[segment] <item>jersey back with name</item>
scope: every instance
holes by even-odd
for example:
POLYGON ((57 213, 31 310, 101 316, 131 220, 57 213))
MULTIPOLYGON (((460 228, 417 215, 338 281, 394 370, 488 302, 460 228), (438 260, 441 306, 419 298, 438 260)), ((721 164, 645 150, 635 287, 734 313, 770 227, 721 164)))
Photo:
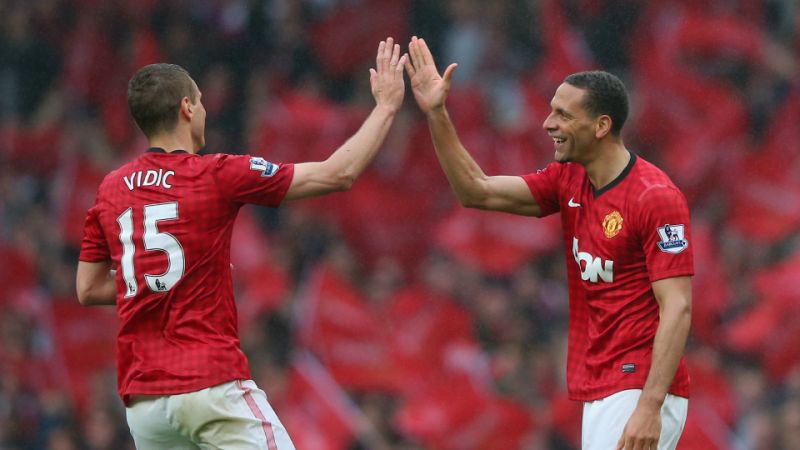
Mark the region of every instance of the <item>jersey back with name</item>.
POLYGON ((293 176, 293 166, 269 163, 261 158, 237 155, 194 155, 183 152, 164 153, 154 149, 106 176, 99 189, 95 205, 88 211, 80 259, 87 262, 111 261, 116 271, 118 316, 120 320, 117 357, 119 391, 124 401, 132 394, 174 394, 194 391, 235 379, 249 379, 247 360, 240 349, 230 267, 230 243, 234 221, 240 207, 247 202, 276 207, 281 203, 293 176))

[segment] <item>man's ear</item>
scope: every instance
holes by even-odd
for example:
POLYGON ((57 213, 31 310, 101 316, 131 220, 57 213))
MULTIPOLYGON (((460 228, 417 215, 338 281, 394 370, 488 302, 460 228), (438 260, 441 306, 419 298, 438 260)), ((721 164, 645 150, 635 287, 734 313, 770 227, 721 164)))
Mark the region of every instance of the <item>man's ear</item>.
POLYGON ((185 117, 187 121, 191 120, 193 114, 193 110, 191 102, 188 97, 183 97, 180 106, 180 112, 181 116, 185 117))
POLYGON ((611 132, 612 125, 612 121, 609 115, 602 115, 595 121, 595 134, 597 139, 602 139, 611 132))

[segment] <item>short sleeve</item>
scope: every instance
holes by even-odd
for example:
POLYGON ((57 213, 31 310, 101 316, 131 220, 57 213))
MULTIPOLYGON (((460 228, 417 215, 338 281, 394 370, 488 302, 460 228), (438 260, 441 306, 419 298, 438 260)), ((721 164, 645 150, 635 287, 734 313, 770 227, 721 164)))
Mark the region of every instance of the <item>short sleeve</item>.
POLYGON ((87 213, 84 228, 84 234, 79 257, 79 261, 90 262, 98 262, 110 260, 110 252, 106 238, 99 219, 99 215, 100 209, 96 203, 87 213))
POLYGON ((694 274, 689 211, 685 197, 677 188, 666 186, 653 188, 643 194, 640 198, 641 222, 642 226, 640 230, 649 276, 651 282, 666 278, 681 276, 689 276, 694 274))
POLYGON ((259 204, 264 206, 275 207, 279 206, 287 193, 293 177, 294 165, 269 162, 263 158, 247 155, 231 155, 221 154, 213 156, 216 160, 213 165, 214 177, 223 196, 234 202, 259 204))
POLYGON ((562 174, 566 165, 554 162, 541 169, 534 173, 521 176, 527 184, 531 192, 542 212, 543 217, 560 211, 559 190, 562 174))

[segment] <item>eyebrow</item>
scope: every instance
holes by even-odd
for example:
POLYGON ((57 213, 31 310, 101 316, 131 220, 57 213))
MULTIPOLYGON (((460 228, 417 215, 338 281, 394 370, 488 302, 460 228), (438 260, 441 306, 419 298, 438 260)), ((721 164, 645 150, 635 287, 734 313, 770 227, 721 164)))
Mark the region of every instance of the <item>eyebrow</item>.
POLYGON ((571 113, 568 112, 568 111, 561 107, 552 108, 556 113, 564 115, 569 117, 573 117, 571 113))

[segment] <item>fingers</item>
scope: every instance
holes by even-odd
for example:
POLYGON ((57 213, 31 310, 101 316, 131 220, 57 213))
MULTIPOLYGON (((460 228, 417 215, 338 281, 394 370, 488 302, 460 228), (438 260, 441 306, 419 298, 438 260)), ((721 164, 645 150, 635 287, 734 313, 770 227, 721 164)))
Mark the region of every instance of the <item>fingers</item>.
POLYGON ((395 51, 399 53, 399 45, 394 44, 393 38, 389 37, 386 40, 379 43, 376 59, 376 69, 378 73, 384 73, 389 70, 393 54, 395 51))
POLYGON ((401 75, 402 77, 402 72, 405 65, 407 64, 408 60, 408 55, 404 54, 400 59, 397 64, 395 68, 397 73, 401 75))
POLYGON ((423 64, 429 64, 433 65, 434 63, 432 55, 424 39, 418 39, 418 47, 420 48, 420 52, 423 64))
POLYGON ((618 442, 616 446, 616 450, 657 450, 658 445, 658 441, 646 440, 638 440, 632 437, 623 435, 623 436, 618 442))
POLYGON ((385 52, 386 42, 382 40, 379 44, 377 53, 376 58, 376 70, 379 72, 385 70, 385 65, 387 61, 384 57, 385 52))
POLYGON ((409 44, 409 52, 415 71, 419 71, 423 64, 423 57, 420 50, 419 39, 415 36, 413 36, 411 41, 409 44))
POLYGON ((409 78, 413 78, 415 76, 416 72, 416 71, 411 61, 410 53, 405 55, 404 54, 405 61, 404 59, 404 64, 406 71, 408 74, 409 78))
POLYGON ((397 44, 395 44, 392 47, 393 40, 390 36, 387 40, 387 47, 392 46, 389 66, 390 64, 390 68, 395 69, 398 64, 400 56, 400 46, 397 44))
POLYGON ((458 65, 457 63, 451 63, 446 69, 443 76, 444 81, 449 84, 451 81, 452 76, 454 72, 458 65))
POLYGON ((409 50, 415 69, 418 70, 425 65, 434 65, 433 57, 427 45, 423 39, 413 36, 411 41, 409 44, 409 50))
POLYGON ((397 72, 402 72, 404 64, 407 59, 407 55, 401 55, 400 45, 394 43, 393 37, 387 37, 387 39, 379 43, 376 59, 376 72, 379 74, 386 73, 394 76, 397 72))

